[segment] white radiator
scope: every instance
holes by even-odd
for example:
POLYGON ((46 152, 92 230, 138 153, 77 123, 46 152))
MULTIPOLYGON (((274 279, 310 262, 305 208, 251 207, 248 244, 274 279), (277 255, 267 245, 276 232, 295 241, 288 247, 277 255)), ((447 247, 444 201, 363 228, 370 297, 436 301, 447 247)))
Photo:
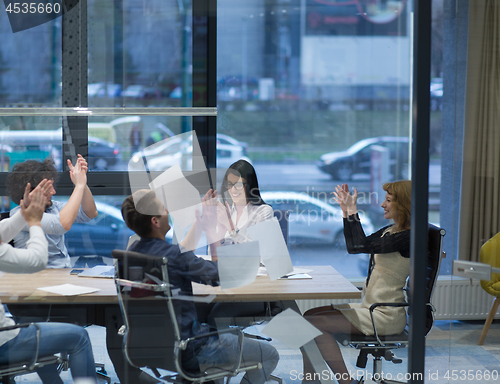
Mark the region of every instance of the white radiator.
MULTIPOLYGON (((478 280, 473 280, 471 285, 470 280, 456 277, 451 278, 447 276, 438 279, 433 293, 432 302, 436 310, 435 315, 435 320, 485 320, 489 313, 494 297, 488 294, 482 289, 478 280)), ((320 306, 350 302, 358 302, 361 300, 299 300, 297 303, 299 308, 303 313, 308 309, 320 306)), ((352 281, 355 285, 361 287, 363 283, 362 281, 352 281)), ((495 317, 500 319, 500 308, 495 317)))

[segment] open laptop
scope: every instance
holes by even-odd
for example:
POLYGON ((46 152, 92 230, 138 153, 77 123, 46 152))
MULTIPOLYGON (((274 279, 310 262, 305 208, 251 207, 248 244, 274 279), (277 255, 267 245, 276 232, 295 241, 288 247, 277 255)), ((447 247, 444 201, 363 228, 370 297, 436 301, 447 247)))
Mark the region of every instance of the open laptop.
POLYGON ((114 266, 111 266, 101 265, 99 266, 95 266, 78 274, 79 277, 88 277, 109 278, 114 278, 114 266))

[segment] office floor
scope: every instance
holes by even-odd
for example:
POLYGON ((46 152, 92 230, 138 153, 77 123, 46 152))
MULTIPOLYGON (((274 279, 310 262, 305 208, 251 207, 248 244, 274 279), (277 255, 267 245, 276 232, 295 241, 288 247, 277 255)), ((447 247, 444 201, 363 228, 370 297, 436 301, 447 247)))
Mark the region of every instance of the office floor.
MULTIPOLYGON (((448 383, 459 384, 464 383, 481 384, 498 382, 500 375, 500 321, 496 319, 490 328, 483 347, 477 345, 484 322, 480 321, 437 321, 427 338, 424 382, 435 384, 448 383), (488 379, 487 372, 491 375, 488 379)), ((280 361, 274 373, 282 378, 285 384, 301 384, 297 374, 302 373, 302 359, 299 351, 290 349, 276 341, 272 341, 273 345, 280 351, 280 361)), ((92 326, 87 328, 92 341, 96 362, 102 362, 106 364, 106 369, 113 382, 117 384, 118 380, 106 352, 105 343, 105 331, 103 327, 92 326)), ((401 380, 407 371, 407 349, 395 351, 397 356, 403 359, 403 364, 394 364, 390 362, 383 361, 383 372, 388 379, 391 374, 392 379, 401 380)), ((354 373, 364 374, 367 384, 374 382, 368 378, 372 371, 372 359, 369 359, 367 368, 360 373, 354 365, 357 357, 357 351, 348 347, 342 347, 342 352, 350 370, 354 373)), ((37 374, 16 377, 16 383, 31 384, 40 383, 37 374)), ((70 372, 63 372, 61 376, 65 383, 72 383, 70 372)), ((231 383, 239 383, 239 377, 231 379, 231 383)), ((103 379, 98 383, 106 383, 103 379)))

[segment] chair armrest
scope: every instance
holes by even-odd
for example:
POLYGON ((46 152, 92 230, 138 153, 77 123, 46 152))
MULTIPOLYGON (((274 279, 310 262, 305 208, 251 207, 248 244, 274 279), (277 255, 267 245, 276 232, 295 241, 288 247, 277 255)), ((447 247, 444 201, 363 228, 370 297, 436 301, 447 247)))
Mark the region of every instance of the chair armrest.
POLYGON ((0 332, 5 331, 7 331, 20 328, 26 328, 30 326, 32 324, 30 323, 24 323, 22 324, 17 324, 9 326, 1 327, 0 328, 0 332))
POLYGON ((118 278, 114 280, 116 284, 123 287, 129 287, 134 288, 143 289, 156 292, 164 292, 171 288, 173 286, 172 285, 164 283, 160 284, 155 284, 138 282, 124 279, 120 279, 118 278))
POLYGON ((374 335, 378 343, 382 346, 383 344, 379 337, 377 332, 374 318, 373 313, 375 309, 376 308, 380 306, 393 307, 405 307, 409 306, 409 303, 405 302, 398 302, 394 303, 375 303, 371 305, 369 309, 373 327, 374 331, 374 335))
POLYGON ((206 332, 207 333, 198 334, 180 342, 178 347, 184 350, 187 348, 187 344, 192 341, 197 339, 218 335, 228 333, 234 333, 238 335, 240 338, 240 335, 244 335, 241 327, 233 327, 218 331, 206 332))
MULTIPOLYGON (((245 336, 241 327, 232 327, 219 331, 214 331, 196 335, 187 339, 176 343, 177 350, 185 350, 189 342, 196 339, 217 335, 229 333, 237 334, 239 347, 240 348, 238 360, 233 369, 229 372, 230 376, 234 376, 243 371, 250 369, 254 369, 261 368, 261 362, 254 365, 248 366, 242 368, 242 360, 244 341, 245 336)), ((189 379, 189 377, 184 371, 179 363, 179 355, 177 352, 176 364, 178 369, 178 373, 184 378, 189 379)), ((207 380, 218 379, 217 374, 209 374, 203 377, 207 380)))

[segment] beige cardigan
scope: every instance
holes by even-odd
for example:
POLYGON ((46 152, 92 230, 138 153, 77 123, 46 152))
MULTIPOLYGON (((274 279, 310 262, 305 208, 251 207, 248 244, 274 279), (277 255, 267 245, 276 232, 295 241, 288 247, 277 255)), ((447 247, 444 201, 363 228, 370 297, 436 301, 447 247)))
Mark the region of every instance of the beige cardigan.
MULTIPOLYGON (((372 304, 376 302, 405 302, 403 287, 409 274, 410 266, 410 259, 402 257, 399 252, 393 252, 384 254, 375 254, 375 264, 367 287, 365 282, 363 289, 363 299, 361 303, 356 303, 335 305, 335 308, 340 310, 345 317, 358 329, 366 335, 374 335, 372 322, 369 309, 372 304)), ((374 309, 374 317, 378 334, 383 335, 389 335, 401 333, 405 328, 407 321, 405 307, 398 308, 381 306, 374 309)))

